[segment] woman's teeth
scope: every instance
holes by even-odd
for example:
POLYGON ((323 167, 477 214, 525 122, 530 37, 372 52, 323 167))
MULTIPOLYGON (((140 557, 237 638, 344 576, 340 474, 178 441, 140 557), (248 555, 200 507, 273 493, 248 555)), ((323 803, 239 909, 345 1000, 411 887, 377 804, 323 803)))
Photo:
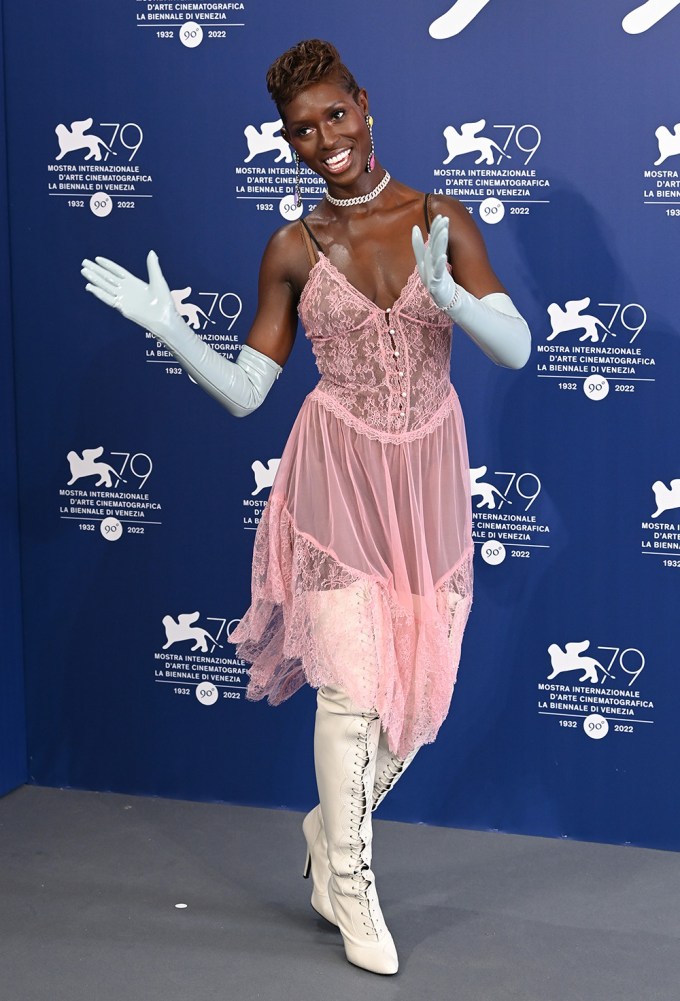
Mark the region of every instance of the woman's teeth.
POLYGON ((344 170, 349 164, 351 154, 350 150, 346 149, 331 157, 325 161, 327 168, 334 172, 338 172, 344 170))

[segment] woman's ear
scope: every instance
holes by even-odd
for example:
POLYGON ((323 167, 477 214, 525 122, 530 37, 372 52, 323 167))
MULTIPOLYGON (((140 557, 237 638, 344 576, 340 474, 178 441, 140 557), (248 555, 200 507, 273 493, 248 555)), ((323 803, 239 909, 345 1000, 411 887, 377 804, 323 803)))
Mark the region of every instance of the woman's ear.
POLYGON ((366 115, 368 112, 369 104, 368 97, 367 93, 365 89, 361 88, 358 93, 356 98, 356 102, 361 109, 363 114, 366 115))

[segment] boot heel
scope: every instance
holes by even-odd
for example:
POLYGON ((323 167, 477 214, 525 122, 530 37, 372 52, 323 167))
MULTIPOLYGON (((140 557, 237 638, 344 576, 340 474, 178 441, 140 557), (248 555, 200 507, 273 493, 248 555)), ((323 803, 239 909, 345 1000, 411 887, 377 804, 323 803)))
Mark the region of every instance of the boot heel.
POLYGON ((303 873, 303 878, 312 878, 311 904, 313 909, 326 920, 333 925, 337 924, 327 893, 328 878, 330 873, 325 840, 319 806, 306 815, 302 826, 303 834, 307 843, 307 853, 303 873))

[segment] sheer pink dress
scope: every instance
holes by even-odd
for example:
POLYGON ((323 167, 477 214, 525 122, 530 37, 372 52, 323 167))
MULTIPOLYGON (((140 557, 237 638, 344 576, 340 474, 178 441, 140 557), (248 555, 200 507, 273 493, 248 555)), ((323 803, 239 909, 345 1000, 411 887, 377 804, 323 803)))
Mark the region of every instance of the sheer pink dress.
POLYGON ((307 682, 314 687, 332 685, 342 688, 358 706, 377 710, 391 750, 402 758, 422 744, 433 741, 449 709, 458 666, 462 636, 472 600, 472 543, 469 469, 464 425, 458 397, 450 381, 451 326, 414 271, 391 309, 384 311, 356 289, 321 252, 309 273, 298 311, 322 378, 303 403, 288 440, 254 540, 251 606, 231 636, 239 657, 251 663, 247 698, 279 704, 307 682))

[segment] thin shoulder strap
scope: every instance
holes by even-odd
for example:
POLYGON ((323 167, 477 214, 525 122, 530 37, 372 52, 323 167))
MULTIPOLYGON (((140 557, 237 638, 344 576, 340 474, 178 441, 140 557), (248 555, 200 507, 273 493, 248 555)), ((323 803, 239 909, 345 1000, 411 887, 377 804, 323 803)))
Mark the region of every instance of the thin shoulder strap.
POLYGON ((311 230, 308 226, 304 219, 300 219, 306 231, 309 235, 319 252, 323 253, 323 249, 311 230))
POLYGON ((300 221, 302 225, 301 235, 307 251, 312 267, 316 262, 316 256, 312 247, 312 243, 315 245, 319 252, 324 253, 318 241, 308 226, 302 218, 300 221))
POLYGON ((307 227, 302 220, 300 220, 301 224, 299 231, 302 242, 305 248, 310 262, 310 266, 314 266, 316 262, 316 256, 310 239, 311 234, 307 227))
POLYGON ((424 211, 426 230, 429 235, 430 232, 431 225, 430 210, 430 195, 428 192, 424 197, 424 211))

